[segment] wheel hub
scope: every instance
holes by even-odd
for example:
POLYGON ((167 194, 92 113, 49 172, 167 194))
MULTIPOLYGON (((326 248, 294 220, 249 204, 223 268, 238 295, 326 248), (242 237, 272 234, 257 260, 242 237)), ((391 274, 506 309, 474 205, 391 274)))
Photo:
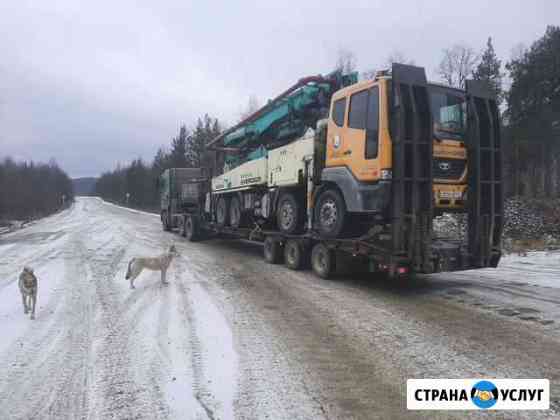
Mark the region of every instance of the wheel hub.
POLYGON ((318 259, 317 260, 319 267, 323 269, 325 266, 325 256, 321 251, 318 255, 318 259))
POLYGON ((294 221, 294 210, 292 206, 288 203, 284 203, 281 208, 281 224, 283 229, 285 230, 289 228, 293 223, 294 221))
POLYGON ((290 247, 288 250, 288 257, 290 261, 294 261, 296 253, 294 247, 290 247))
POLYGON ((320 214, 320 221, 323 226, 331 227, 336 223, 337 219, 337 211, 336 204, 334 200, 328 199, 322 204, 320 214))
POLYGON ((239 216, 240 213, 238 208, 235 206, 232 207, 231 216, 231 221, 234 226, 238 222, 240 217, 239 216))

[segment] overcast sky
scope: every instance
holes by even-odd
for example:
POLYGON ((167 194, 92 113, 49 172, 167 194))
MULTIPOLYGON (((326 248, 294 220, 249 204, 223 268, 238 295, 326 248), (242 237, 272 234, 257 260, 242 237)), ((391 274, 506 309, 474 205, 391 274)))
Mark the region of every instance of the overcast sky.
POLYGON ((252 94, 262 102, 280 92, 301 77, 331 71, 341 48, 355 52, 359 70, 379 67, 393 51, 397 50, 427 69, 432 79, 443 48, 462 41, 480 51, 484 47, 488 36, 492 36, 497 53, 504 61, 510 57, 511 49, 520 43, 527 45, 543 34, 547 24, 560 25, 560 1, 556 0, 471 0, 467 2, 410 0, 374 1, 258 1, 254 2, 197 0, 143 1, 138 0, 50 1, 0 0, 0 155, 29 160, 44 161, 54 158, 73 177, 94 175, 139 156, 150 161, 159 146, 167 145, 182 122, 191 125, 205 112, 226 122, 234 122, 252 94))

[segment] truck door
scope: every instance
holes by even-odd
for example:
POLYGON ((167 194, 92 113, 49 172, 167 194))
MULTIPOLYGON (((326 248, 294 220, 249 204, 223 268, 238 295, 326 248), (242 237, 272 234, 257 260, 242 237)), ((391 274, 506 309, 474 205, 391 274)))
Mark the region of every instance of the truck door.
POLYGON ((379 129, 379 86, 374 86, 350 93, 346 96, 335 100, 333 104, 327 139, 327 167, 345 166, 349 168, 355 178, 361 181, 373 181, 379 179, 378 145, 379 129), (347 118, 341 118, 345 113, 347 118))

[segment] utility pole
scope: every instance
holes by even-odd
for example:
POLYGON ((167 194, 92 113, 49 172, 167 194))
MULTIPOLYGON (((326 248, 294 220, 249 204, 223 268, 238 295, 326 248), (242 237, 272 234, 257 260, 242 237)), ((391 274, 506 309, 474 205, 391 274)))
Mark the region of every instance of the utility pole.
POLYGON ((126 195, 126 203, 127 207, 129 205, 130 193, 127 192, 126 195))

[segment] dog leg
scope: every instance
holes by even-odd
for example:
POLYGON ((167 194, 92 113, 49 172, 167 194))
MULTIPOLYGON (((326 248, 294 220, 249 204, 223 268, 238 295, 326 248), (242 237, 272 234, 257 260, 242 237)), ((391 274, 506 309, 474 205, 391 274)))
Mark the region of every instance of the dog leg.
POLYGON ((21 303, 23 303, 23 313, 26 314, 27 312, 27 302, 25 300, 25 296, 22 292, 21 297, 21 303))
POLYGON ((35 318, 35 313, 36 299, 36 295, 32 295, 30 296, 31 302, 31 317, 30 317, 33 321, 35 318))
POLYGON ((27 314, 28 312, 27 304, 26 300, 26 296, 23 292, 22 294, 22 301, 24 310, 24 314, 27 314))
POLYGON ((134 282, 135 279, 139 276, 142 271, 142 269, 136 269, 136 268, 131 271, 130 280, 130 287, 131 289, 135 289, 134 282))
POLYGON ((161 273, 161 280, 162 284, 167 284, 166 279, 166 270, 162 270, 161 273))

